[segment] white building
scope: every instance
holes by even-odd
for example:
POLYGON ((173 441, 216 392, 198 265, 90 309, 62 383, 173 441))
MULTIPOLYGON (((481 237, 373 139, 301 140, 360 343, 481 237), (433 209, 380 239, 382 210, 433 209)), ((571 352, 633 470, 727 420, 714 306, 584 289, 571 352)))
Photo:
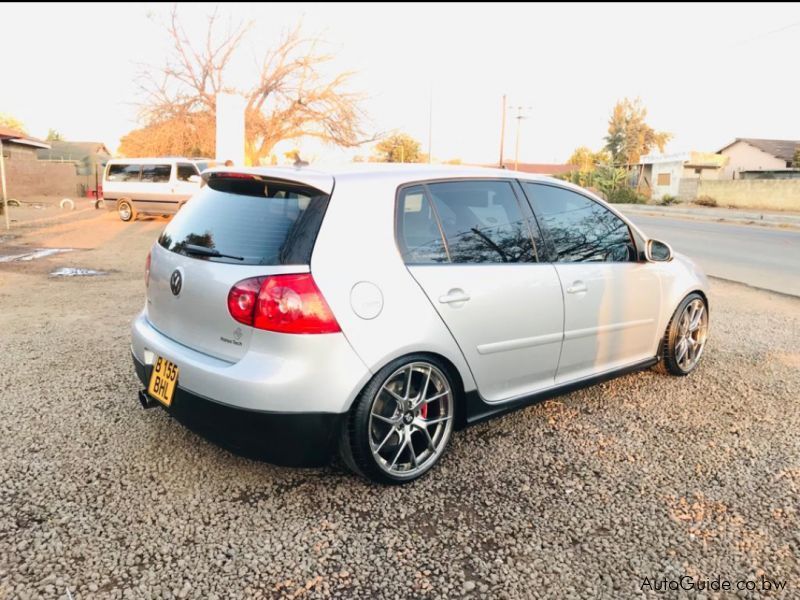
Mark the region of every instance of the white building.
POLYGON ((649 188, 653 199, 659 200, 667 195, 675 197, 685 201, 692 200, 696 195, 698 181, 702 179, 719 179, 722 169, 728 161, 727 157, 719 154, 690 151, 682 153, 653 155, 648 155, 641 158, 642 171, 640 184, 639 188, 649 188))

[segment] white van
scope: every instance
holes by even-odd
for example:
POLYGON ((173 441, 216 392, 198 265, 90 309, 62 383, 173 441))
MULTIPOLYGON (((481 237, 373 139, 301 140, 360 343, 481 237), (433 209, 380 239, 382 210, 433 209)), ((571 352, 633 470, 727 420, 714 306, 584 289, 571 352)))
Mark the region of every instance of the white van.
POLYGON ((107 209, 117 211, 123 221, 135 220, 137 214, 174 214, 201 186, 200 173, 210 165, 208 159, 166 158, 137 158, 135 159, 113 159, 108 162, 103 176, 103 193, 104 203, 107 209))

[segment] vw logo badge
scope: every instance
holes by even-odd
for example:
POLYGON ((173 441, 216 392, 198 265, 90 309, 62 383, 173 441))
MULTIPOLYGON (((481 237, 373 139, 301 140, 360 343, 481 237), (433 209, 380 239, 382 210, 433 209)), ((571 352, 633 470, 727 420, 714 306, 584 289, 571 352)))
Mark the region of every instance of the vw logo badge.
POLYGON ((182 275, 180 270, 176 269, 172 274, 170 278, 170 288, 174 296, 178 296, 180 294, 182 287, 182 275))

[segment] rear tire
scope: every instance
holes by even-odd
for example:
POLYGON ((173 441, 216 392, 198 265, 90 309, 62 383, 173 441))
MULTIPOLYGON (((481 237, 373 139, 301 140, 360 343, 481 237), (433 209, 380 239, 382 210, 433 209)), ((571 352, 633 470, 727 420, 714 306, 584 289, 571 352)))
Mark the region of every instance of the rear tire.
POLYGON ((436 358, 417 353, 393 361, 377 372, 356 399, 343 427, 340 442, 340 455, 347 466, 354 472, 380 483, 397 484, 410 483, 426 473, 440 460, 446 449, 455 423, 456 387, 446 365, 436 358))
POLYGON ((118 214, 121 220, 125 222, 128 222, 136 219, 137 214, 132 204, 129 200, 122 200, 118 202, 117 207, 118 214))
POLYGON ((662 341, 661 360, 656 368, 660 372, 677 376, 686 376, 696 368, 703 353, 707 338, 708 326, 708 308, 705 299, 698 293, 694 292, 685 297, 676 310, 671 319, 662 341))

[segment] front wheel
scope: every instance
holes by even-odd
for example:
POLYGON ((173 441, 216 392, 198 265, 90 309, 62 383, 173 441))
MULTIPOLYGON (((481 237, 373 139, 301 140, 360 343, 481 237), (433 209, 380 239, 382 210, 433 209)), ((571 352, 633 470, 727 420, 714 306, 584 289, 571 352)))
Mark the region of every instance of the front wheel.
POLYGON ((691 292, 681 303, 676 310, 667 329, 662 345, 662 359, 659 366, 662 371, 679 376, 686 376, 696 368, 703 353, 708 334, 708 308, 706 302, 700 294, 691 292))
POLYGON ((360 394, 349 414, 347 425, 343 428, 340 451, 345 462, 352 470, 377 482, 398 484, 413 481, 425 473, 439 461, 447 446, 453 429, 455 414, 455 388, 445 366, 431 356, 419 355, 397 359, 379 371, 360 394))

